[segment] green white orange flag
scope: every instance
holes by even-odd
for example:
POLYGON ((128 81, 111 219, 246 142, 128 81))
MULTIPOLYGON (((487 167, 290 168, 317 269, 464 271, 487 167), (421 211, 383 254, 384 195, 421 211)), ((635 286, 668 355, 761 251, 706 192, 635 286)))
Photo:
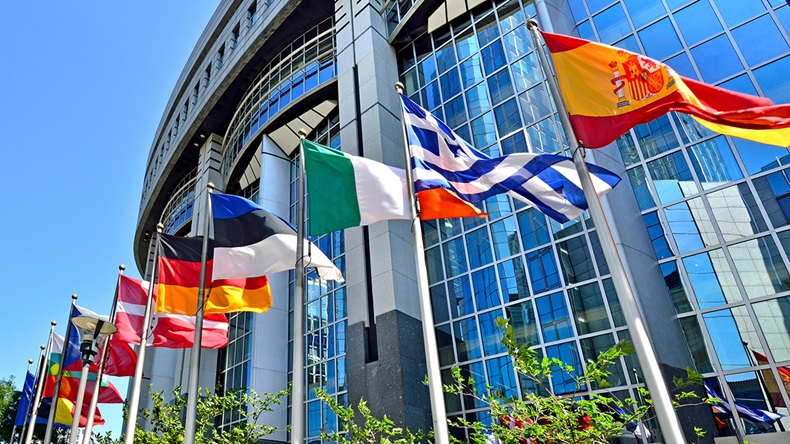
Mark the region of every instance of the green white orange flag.
MULTIPOLYGON (((409 204, 405 170, 393 167, 368 159, 352 155, 305 140, 303 146, 309 203, 309 235, 319 235, 350 227, 369 225, 378 221, 411 218, 409 204)), ((478 208, 445 189, 423 191, 417 194, 421 209, 420 218, 424 220, 443 218, 478 216, 482 214, 478 208)))
POLYGON ((775 105, 768 99, 730 91, 680 76, 667 65, 642 55, 606 45, 568 36, 541 32, 553 60, 561 92, 569 114, 570 120, 577 137, 586 148, 598 148, 608 145, 635 125, 649 121, 671 111, 689 114, 702 125, 715 132, 758 142, 785 147, 790 146, 790 105, 775 105))

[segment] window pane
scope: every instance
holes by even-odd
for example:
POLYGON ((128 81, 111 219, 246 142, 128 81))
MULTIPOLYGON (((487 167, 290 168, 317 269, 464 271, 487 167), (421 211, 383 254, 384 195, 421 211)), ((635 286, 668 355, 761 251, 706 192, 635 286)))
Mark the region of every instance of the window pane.
POLYGON ((548 116, 553 113, 553 105, 544 86, 541 84, 530 89, 526 93, 519 95, 519 100, 526 124, 531 124, 548 116))
POLYGON ((515 98, 497 107, 494 111, 497 128, 500 137, 505 136, 516 130, 521 128, 522 126, 517 104, 515 98))
POLYGON ((722 35, 699 46, 690 50, 694 59, 704 81, 708 83, 714 83, 724 78, 743 70, 743 66, 736 54, 729 40, 726 35, 722 35))
POLYGON ((516 229, 516 224, 513 217, 508 217, 498 222, 491 224, 491 228, 495 251, 497 259, 504 259, 520 252, 520 246, 518 240, 518 235, 516 229))
POLYGON ((452 69, 443 75, 440 79, 443 100, 448 100, 457 94, 461 92, 461 84, 457 69, 452 69))
POLYGON ((455 344, 457 349, 458 361, 467 361, 473 359, 477 359, 481 357, 481 353, 477 323, 474 318, 467 318, 453 323, 454 329, 455 344))
POLYGON ((776 103, 790 103, 790 79, 786 74, 790 69, 790 57, 785 57, 755 70, 754 69, 753 73, 765 96, 769 98, 776 103))
POLYGON ((642 215, 655 252, 657 259, 663 259, 674 255, 667 241, 665 233, 658 218, 657 212, 653 212, 642 215))
POLYGON ((434 321, 436 323, 440 323, 449 320, 449 317, 447 305, 447 297, 444 283, 430 288, 430 293, 432 305, 434 321))
POLYGON ((517 219, 523 245, 525 250, 528 250, 548 243, 550 239, 547 227, 545 215, 534 208, 530 208, 525 211, 518 213, 517 219))
POLYGON ((654 0, 625 0, 624 2, 630 16, 636 28, 639 28, 666 14, 665 10, 662 3, 654 0))
POLYGON ((679 143, 672 128, 668 117, 665 115, 645 124, 637 125, 634 129, 640 147, 645 158, 649 158, 678 147, 679 143))
MULTIPOLYGON (((744 339, 741 335, 733 315, 730 310, 723 310, 702 315, 719 362, 724 371, 750 366, 750 360, 744 349, 742 344, 744 339)), ((746 319, 741 322, 751 324, 750 320, 746 319)))
POLYGON ((573 342, 546 347, 546 355, 551 358, 557 358, 566 365, 572 366, 574 370, 572 374, 568 374, 556 367, 551 379, 555 395, 571 393, 576 391, 576 385, 574 377, 580 376, 583 372, 577 348, 573 342))
POLYGON ((534 52, 510 65, 516 87, 517 91, 521 92, 539 83, 543 78, 542 73, 537 61, 537 58, 534 52))
POLYGON ((753 0, 749 1, 739 0, 715 0, 717 8, 727 24, 727 25, 731 27, 765 11, 765 7, 763 6, 762 2, 753 0))
POLYGON ((527 130, 530 142, 533 148, 534 152, 556 153, 565 147, 561 144, 552 119, 548 118, 541 121, 537 124, 529 127, 527 130))
POLYGON ((437 327, 436 326, 435 331, 440 366, 450 365, 455 363, 453 345, 453 340, 451 332, 451 324, 441 326, 437 327))
POLYGON ((496 142, 496 137, 493 113, 489 112, 471 122, 472 130, 472 136, 475 147, 481 150, 495 142, 496 142))
POLYGON ((586 334, 611 328, 600 288, 598 282, 575 288, 568 289, 568 295, 573 313, 573 318, 576 324, 578 334, 586 334))
POLYGON ((476 305, 478 310, 483 310, 497 306, 501 304, 494 267, 491 266, 472 274, 472 284, 474 288, 474 293, 476 305))
POLYGON ((460 64, 461 79, 465 88, 468 88, 484 79, 482 64, 479 55, 477 54, 460 64))
POLYGON ((670 114, 678 129, 684 143, 694 142, 706 138, 715 134, 701 125, 689 115, 674 112, 670 114))
POLYGON ((742 300, 731 271, 721 250, 712 251, 683 259, 683 263, 687 273, 700 309, 710 308, 721 305, 742 300))
POLYGON ((551 247, 546 247, 531 252, 525 255, 531 283, 533 291, 536 294, 559 287, 560 283, 559 273, 557 267, 551 247))
POLYGON ((514 93, 513 87, 508 70, 502 70, 489 78, 487 82, 491 95, 492 103, 496 104, 512 96, 514 93))
MULTIPOLYGON (((585 364, 581 364, 584 366, 591 361, 595 361, 601 353, 606 351, 616 344, 612 334, 606 334, 580 340, 581 349, 585 364)), ((606 378, 612 387, 622 386, 626 384, 625 374, 620 360, 619 359, 605 369, 610 372, 610 376, 606 378)), ((598 384, 594 384, 593 389, 601 388, 598 384)))
POLYGON ((486 265, 492 262, 493 258, 491 250, 491 245, 487 229, 484 227, 470 232, 466 234, 467 245, 469 252, 470 267, 473 269, 486 265))
POLYGON ((703 336, 698 322, 696 316, 681 318, 679 320, 697 371, 700 372, 712 372, 713 368, 705 345, 703 336))
POLYGON ((735 267, 738 272, 748 297, 753 298, 790 290, 790 277, 773 239, 769 236, 764 237, 733 245, 728 248, 735 267))
POLYGON ((484 83, 480 83, 470 89, 466 92, 467 104, 469 115, 473 118, 491 109, 491 103, 488 97, 488 93, 484 83))
POLYGON ((748 75, 744 74, 722 83, 719 86, 722 88, 751 95, 759 95, 752 82, 748 75))
POLYGON ((544 341, 550 342, 571 337, 573 332, 570 322, 568 311, 563 294, 560 292, 548 296, 542 297, 536 299, 536 305, 544 341))
POLYGON ((765 15, 733 30, 732 34, 749 66, 754 66, 773 58, 786 53, 788 49, 788 45, 782 36, 772 18, 768 15, 765 15))
POLYGON ((500 40, 498 40, 480 51, 482 58, 486 75, 490 75, 506 64, 505 56, 502 44, 500 40))
POLYGON ((490 356, 506 352, 507 351, 501 342, 503 330, 498 327, 496 323, 496 318, 502 318, 502 313, 498 310, 484 313, 479 315, 479 324, 480 326, 484 352, 486 356, 490 356))
POLYGON ((442 268, 441 252, 440 248, 437 247, 426 250, 426 261, 429 283, 435 283, 444 279, 443 266, 442 268))
POLYGON ((596 276, 591 255, 584 236, 579 236, 574 238, 558 243, 558 250, 561 267, 566 283, 571 284, 576 283, 595 278, 596 276))
POLYGON ((443 246, 445 265, 445 271, 448 277, 451 277, 464 272, 468 270, 465 251, 463 243, 463 238, 456 238, 445 243, 443 246))
POLYGON ((469 277, 466 275, 448 282, 448 289, 451 313, 454 318, 464 316, 474 312, 473 298, 469 280, 469 277))
POLYGON ((676 72, 682 76, 696 80, 699 80, 696 72, 687 53, 682 51, 681 53, 667 60, 666 64, 675 70, 676 72))
POLYGON ((724 189, 708 195, 708 201, 723 237, 727 241, 735 240, 741 237, 749 236, 766 230, 767 226, 761 214, 754 198, 747 184, 743 183, 724 189))
POLYGON ((477 39, 471 27, 456 36, 456 42, 455 47, 457 51, 459 60, 462 60, 477 52, 478 48, 477 39))
POLYGON ((682 46, 676 32, 668 18, 666 18, 638 32, 639 37, 645 50, 646 55, 657 60, 662 60, 681 50, 682 46))
POLYGON ((453 46, 448 43, 441 48, 436 51, 436 61, 438 66, 439 72, 444 72, 456 64, 456 60, 453 46))
POLYGON ((618 138, 616 142, 623 161, 626 166, 629 166, 640 161, 637 149, 632 136, 630 132, 627 132, 618 138))
POLYGON ((510 323, 514 330, 515 337, 520 345, 526 345, 530 346, 540 344, 539 340, 537 327, 537 323, 531 300, 511 306, 507 308, 507 313, 510 323))
POLYGON ((790 297, 784 297, 760 303, 753 305, 756 316, 775 361, 780 362, 790 360, 790 297))
POLYGON ((788 149, 776 146, 767 145, 739 138, 732 138, 740 157, 743 162, 748 174, 755 174, 781 166, 790 163, 790 157, 788 154, 788 149))
POLYGON ((683 254, 709 246, 717 244, 718 242, 713 226, 701 198, 696 198, 689 201, 683 202, 677 204, 666 208, 664 213, 668 223, 679 253, 683 254))
POLYGON ((655 203, 647 185, 644 169, 641 167, 637 167, 627 171, 629 180, 640 208, 640 210, 646 210, 655 207, 655 203))
POLYGON ((593 17, 593 21, 598 31, 601 42, 611 44, 632 32, 622 7, 619 3, 593 17))
POLYGON ((681 152, 676 152, 648 163, 648 169, 653 179, 653 183, 659 198, 662 203, 668 203, 696 193, 698 192, 697 188, 685 159, 681 152))
POLYGON ((621 327, 625 326, 625 321, 621 306, 613 284, 611 279, 605 279, 603 282, 604 290, 613 320, 616 327, 621 327))
POLYGON ((676 313, 680 314, 686 312, 691 311, 693 308, 686 293, 676 262, 672 261, 660 265, 663 277, 675 309, 676 313))
POLYGON ((724 136, 720 136, 693 146, 689 150, 690 157, 698 178, 704 189, 710 189, 730 181, 741 179, 743 176, 738 166, 730 148, 724 136))
POLYGON ((675 13, 674 17, 679 29, 685 40, 687 46, 691 46, 709 38, 723 30, 723 29, 707 0, 701 0, 675 13))
POLYGON ((508 33, 503 37, 505 50, 509 60, 514 61, 533 49, 532 39, 524 25, 521 25, 512 32, 508 33))
POLYGON ((507 302, 510 302, 527 297, 530 295, 523 266, 520 257, 517 257, 498 264, 498 269, 503 296, 507 295, 507 302))
POLYGON ((504 356, 497 358, 486 360, 486 369, 488 373, 488 383, 494 392, 501 393, 505 398, 517 395, 514 370, 510 356, 504 356))
POLYGON ((489 220, 495 219, 512 213, 512 209, 509 198, 504 194, 500 194, 489 198, 485 201, 489 220))

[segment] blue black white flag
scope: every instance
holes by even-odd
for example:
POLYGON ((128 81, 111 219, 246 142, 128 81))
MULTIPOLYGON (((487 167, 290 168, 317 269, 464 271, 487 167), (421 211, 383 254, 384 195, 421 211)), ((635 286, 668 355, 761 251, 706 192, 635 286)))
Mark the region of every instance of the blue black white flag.
MULTIPOLYGON (((552 154, 518 153, 492 158, 474 148, 458 136, 443 122, 405 96, 401 94, 407 138, 410 146, 416 191, 443 188, 450 190, 466 201, 480 202, 499 194, 506 194, 516 199, 533 205, 541 211, 559 222, 566 222, 576 218, 588 208, 572 158, 552 154)), ((600 196, 611 190, 621 179, 616 174, 603 168, 588 164, 595 191, 600 196)))

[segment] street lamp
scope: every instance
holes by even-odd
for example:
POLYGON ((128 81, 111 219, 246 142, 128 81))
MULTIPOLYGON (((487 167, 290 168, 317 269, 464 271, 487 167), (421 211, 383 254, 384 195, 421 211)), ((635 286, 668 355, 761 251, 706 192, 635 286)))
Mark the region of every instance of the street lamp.
MULTIPOLYGON (((81 331, 82 340, 80 345, 81 359, 83 364, 76 401, 73 414, 73 418, 70 433, 69 444, 76 444, 77 436, 77 430, 84 400, 84 394, 90 365, 93 361, 98 351, 98 343, 102 337, 115 333, 118 329, 114 324, 108 321, 106 317, 100 317, 88 315, 82 315, 71 318, 71 323, 81 331)), ((101 380, 95 383, 100 384, 101 380)))

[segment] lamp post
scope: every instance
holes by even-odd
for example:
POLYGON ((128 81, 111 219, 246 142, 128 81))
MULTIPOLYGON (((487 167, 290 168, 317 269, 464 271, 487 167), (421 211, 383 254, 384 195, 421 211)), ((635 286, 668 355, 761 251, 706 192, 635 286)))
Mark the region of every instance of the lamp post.
MULTIPOLYGON (((84 400, 84 394, 90 365, 93 361, 98 351, 99 336, 104 336, 112 334, 118 330, 115 325, 104 318, 93 316, 82 315, 71 318, 71 323, 81 331, 82 340, 80 345, 81 359, 83 364, 73 416, 68 444, 76 444, 80 416, 84 400)), ((102 381, 96 381, 98 385, 102 381)))

